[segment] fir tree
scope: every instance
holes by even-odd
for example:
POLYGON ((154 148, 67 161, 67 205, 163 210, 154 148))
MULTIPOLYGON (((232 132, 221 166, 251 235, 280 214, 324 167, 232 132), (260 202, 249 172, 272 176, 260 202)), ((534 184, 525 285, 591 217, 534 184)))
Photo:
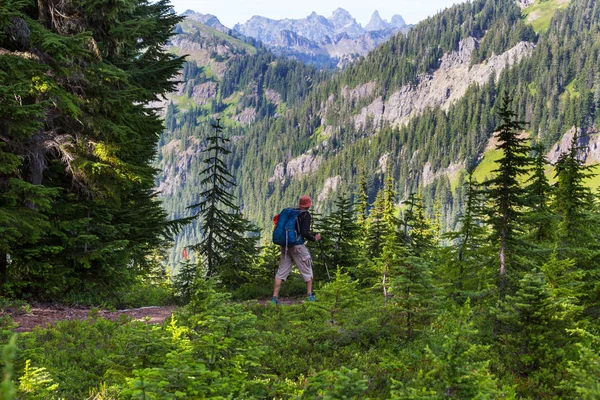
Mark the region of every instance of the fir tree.
POLYGON ((426 218, 421 197, 414 193, 411 193, 408 200, 404 201, 405 209, 404 217, 401 221, 402 231, 402 237, 406 246, 411 249, 414 254, 421 257, 425 257, 437 245, 435 232, 430 221, 426 218))
POLYGON ((538 144, 534 149, 536 154, 535 158, 533 162, 532 175, 527 181, 525 187, 524 203, 526 210, 523 216, 523 221, 527 231, 524 238, 527 242, 535 244, 537 248, 534 253, 547 250, 548 244, 552 242, 555 229, 555 218, 550 208, 550 199, 552 195, 552 188, 546 175, 546 169, 548 165, 542 145, 538 144))
POLYGON ((120 3, 103 4, 87 1, 59 3, 11 1, 0 4, 0 81, 0 202, 0 229, 3 233, 0 248, 0 273, 4 280, 20 282, 21 290, 35 293, 38 297, 63 295, 70 291, 88 290, 110 292, 134 281, 137 275, 147 273, 149 266, 145 261, 148 249, 164 245, 172 231, 153 192, 155 169, 150 165, 164 124, 149 104, 171 91, 175 84, 172 80, 183 60, 166 51, 165 44, 173 34, 173 27, 181 20, 166 1, 127 0, 120 3), (26 221, 13 223, 25 217, 26 221), (8 267, 7 253, 11 261, 8 267))
POLYGON ((552 204, 552 208, 559 218, 557 230, 557 236, 560 258, 573 257, 577 252, 580 256, 584 254, 592 236, 593 228, 590 210, 594 209, 594 199, 590 189, 584 183, 585 179, 591 176, 589 167, 579 158, 578 154, 581 149, 578 145, 578 135, 576 130, 573 136, 569 150, 561 154, 555 165, 555 171, 556 185, 555 194, 552 204), (587 244, 582 247, 583 243, 587 244))
POLYGON ((323 244, 319 243, 323 248, 332 267, 350 271, 355 268, 358 260, 358 241, 359 232, 357 224, 354 221, 350 200, 348 195, 342 194, 335 201, 335 211, 330 215, 324 218, 322 224, 323 229, 317 229, 322 233, 323 239, 323 244))
POLYGON ((385 221, 384 206, 384 194, 381 189, 377 194, 373 206, 370 211, 367 225, 366 250, 367 259, 372 259, 378 256, 381 252, 386 235, 388 232, 385 221))
POLYGON ((437 326, 442 326, 443 332, 441 343, 431 343, 425 350, 425 355, 429 362, 425 365, 419 365, 420 372, 413 381, 406 383, 394 382, 392 394, 394 398, 413 399, 429 398, 434 399, 446 398, 467 399, 484 399, 515 398, 512 388, 499 387, 498 381, 490 371, 489 353, 490 347, 477 344, 478 334, 469 300, 460 308, 454 307, 449 314, 440 317, 437 326))
POLYGON ((368 186, 365 167, 361 167, 361 173, 358 184, 358 191, 356 194, 355 210, 356 218, 356 223, 358 227, 360 237, 359 241, 363 247, 366 241, 366 237, 368 222, 368 186))
POLYGON ((243 214, 238 212, 232 220, 232 232, 236 233, 237 238, 229 243, 225 255, 220 263, 219 267, 222 272, 220 274, 221 280, 232 288, 237 287, 244 283, 252 280, 252 267, 255 262, 259 252, 258 245, 260 238, 260 230, 252 223, 243 216, 243 214))
POLYGON ((562 383, 561 387, 568 390, 568 395, 573 398, 579 398, 583 400, 593 400, 600 397, 600 382, 598 378, 600 375, 600 353, 598 350, 600 347, 600 337, 586 331, 580 329, 576 332, 581 338, 581 342, 577 343, 578 351, 578 358, 574 361, 569 361, 568 371, 569 375, 562 383))
POLYGON ((260 252, 256 261, 256 266, 255 270, 256 276, 266 282, 270 285, 278 269, 278 266, 281 254, 281 247, 271 242, 270 239, 265 238, 260 252))
POLYGON ((600 272, 595 261, 600 253, 598 242, 599 215, 595 198, 589 188, 585 184, 585 180, 593 175, 590 170, 579 157, 578 134, 575 130, 569 151, 561 154, 555 165, 556 175, 556 185, 552 208, 559 218, 556 237, 557 241, 557 251, 556 255, 559 260, 572 259, 576 261, 576 268, 584 274, 583 281, 585 282, 583 292, 588 294, 585 304, 589 307, 589 312, 599 309, 600 299, 600 272))
POLYGON ((487 193, 490 202, 489 213, 489 222, 492 228, 492 233, 491 237, 498 249, 499 269, 499 285, 501 299, 506 294, 508 268, 516 268, 516 235, 521 214, 520 208, 523 204, 523 191, 519 179, 526 174, 530 161, 528 157, 529 147, 524 144, 527 140, 520 137, 525 127, 525 123, 516 119, 516 114, 510 110, 510 99, 507 92, 505 92, 498 113, 501 122, 495 129, 498 143, 496 149, 502 151, 502 157, 497 161, 498 166, 493 172, 495 176, 484 183, 488 189, 487 193))
POLYGON ((458 217, 459 230, 445 234, 444 237, 452 241, 451 245, 445 248, 444 269, 441 273, 447 276, 452 284, 452 291, 455 297, 460 301, 477 294, 483 289, 485 265, 486 239, 486 229, 484 225, 483 192, 473 177, 473 171, 470 171, 465 185, 466 195, 463 214, 458 217))
POLYGON ((370 259, 377 257, 380 253, 387 236, 395 233, 398 222, 395 213, 395 207, 394 202, 396 195, 394 188, 394 181, 390 171, 388 171, 385 182, 384 188, 378 191, 374 204, 370 211, 367 229, 367 243, 366 245, 367 255, 370 259))
MULTIPOLYGON (((558 384, 561 378, 554 371, 565 370, 557 366, 565 357, 565 353, 569 348, 569 337, 566 333, 566 329, 571 328, 574 314, 578 310, 572 307, 569 299, 554 298, 547 285, 545 275, 540 272, 534 271, 524 275, 514 296, 508 295, 498 310, 497 317, 502 324, 499 334, 499 341, 502 345, 498 352, 505 366, 518 375, 528 377, 537 384, 532 387, 538 387, 543 384, 551 387, 551 382, 558 384)), ((525 397, 541 394, 536 388, 535 392, 521 393, 525 397)))
POLYGON ((390 270, 391 293, 393 294, 393 302, 394 308, 404 320, 406 338, 411 338, 425 326, 438 311, 439 303, 439 288, 434 280, 431 264, 426 260, 411 254, 410 251, 405 250, 392 263, 390 270))
POLYGON ((189 246, 200 255, 199 266, 204 266, 207 278, 220 274, 224 283, 231 285, 238 285, 246 279, 243 275, 243 271, 251 267, 251 261, 257 254, 256 246, 258 238, 254 235, 249 237, 250 233, 257 232, 256 228, 239 213, 239 208, 234 204, 235 198, 231 191, 235 185, 233 175, 229 172, 223 159, 230 151, 222 146, 230 141, 222 135, 223 129, 218 119, 217 123, 212 125, 215 133, 207 138, 208 146, 203 150, 208 156, 203 162, 208 165, 202 172, 203 178, 199 183, 206 188, 200 195, 202 201, 188 207, 192 209, 199 208, 199 212, 191 218, 199 218, 202 222, 202 239, 199 243, 189 246))

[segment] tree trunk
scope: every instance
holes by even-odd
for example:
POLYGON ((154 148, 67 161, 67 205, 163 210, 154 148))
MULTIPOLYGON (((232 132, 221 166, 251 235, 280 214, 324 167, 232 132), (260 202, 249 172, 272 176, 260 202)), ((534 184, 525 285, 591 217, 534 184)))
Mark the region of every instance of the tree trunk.
POLYGON ((500 300, 504 300, 505 293, 506 277, 506 249, 504 237, 503 236, 501 243, 500 254, 499 252, 500 268, 499 274, 500 276, 500 280, 499 284, 500 288, 500 300))
POLYGON ((6 253, 0 252, 0 284, 3 284, 7 282, 8 268, 8 254, 6 253))
POLYGON ((38 19, 41 24, 46 28, 50 28, 50 18, 51 20, 49 9, 47 2, 47 0, 39 0, 37 1, 38 7, 38 19))

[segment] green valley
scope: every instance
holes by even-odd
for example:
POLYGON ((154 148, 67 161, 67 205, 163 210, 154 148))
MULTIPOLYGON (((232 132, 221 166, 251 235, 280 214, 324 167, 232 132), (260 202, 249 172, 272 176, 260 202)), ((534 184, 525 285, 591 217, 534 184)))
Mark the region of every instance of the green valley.
MULTIPOLYGON (((188 11, 176 16, 167 0, 0 1, 0 395, 0 400, 31 399, 600 399, 600 166, 600 8, 594 0, 477 0, 456 4, 395 34, 364 56, 351 56, 337 69, 322 68, 272 53, 266 45, 222 25, 215 16, 188 11), (171 319, 131 319, 131 313, 165 306, 171 319), (51 321, 42 318, 42 309, 59 309, 76 306, 86 321, 65 312, 51 321), (296 246, 273 244, 273 226, 288 240, 296 246), (286 263, 293 252, 298 257, 287 281, 286 263), (279 225, 272 218, 286 207, 304 208, 282 212, 279 225)), ((335 22, 356 29, 360 27, 345 10, 337 9, 335 22)), ((334 24, 314 13, 303 21, 334 24)), ((279 34, 290 40, 300 37, 292 31, 279 34)), ((372 26, 384 22, 375 12, 372 26)))

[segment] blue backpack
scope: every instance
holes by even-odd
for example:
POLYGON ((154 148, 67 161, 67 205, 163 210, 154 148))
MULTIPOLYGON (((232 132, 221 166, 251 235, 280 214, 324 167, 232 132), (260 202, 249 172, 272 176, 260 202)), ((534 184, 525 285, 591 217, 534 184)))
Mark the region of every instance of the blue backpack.
POLYGON ((304 244, 304 239, 300 234, 300 230, 298 220, 299 215, 308 211, 296 208, 286 208, 274 218, 275 226, 273 233, 273 243, 286 247, 304 244))

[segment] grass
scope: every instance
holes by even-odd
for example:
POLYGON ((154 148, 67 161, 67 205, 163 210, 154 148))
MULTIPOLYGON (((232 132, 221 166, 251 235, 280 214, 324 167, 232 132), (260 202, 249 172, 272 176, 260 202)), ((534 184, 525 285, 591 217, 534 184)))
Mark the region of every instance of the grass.
POLYGON ((454 195, 459 185, 460 178, 460 174, 457 174, 454 178, 450 180, 450 183, 451 191, 454 195))
POLYGON ((317 138, 315 139, 320 140, 322 137, 324 129, 323 125, 320 125, 313 133, 312 138, 317 138))
POLYGON ((286 102, 282 102, 278 105, 276 113, 280 115, 280 116, 284 115, 285 112, 287 107, 286 104, 286 102))
POLYGON ((578 99, 581 95, 576 86, 577 86, 577 81, 574 79, 566 86, 564 91, 561 95, 560 97, 562 102, 564 102, 568 99, 566 98, 569 97, 572 99, 578 99))
POLYGON ((596 175, 591 177, 587 179, 586 178, 585 184, 593 190, 594 192, 600 189, 600 164, 596 164, 598 165, 593 166, 591 172, 595 174, 596 175))
POLYGON ((566 8, 569 2, 568 0, 539 0, 523 10, 523 15, 526 22, 530 15, 538 16, 530 23, 536 33, 540 33, 544 32, 549 28, 550 22, 556 11, 556 10, 566 8))
POLYGON ((528 86, 529 94, 533 96, 535 96, 537 93, 537 86, 535 82, 531 82, 528 86))
MULTIPOLYGON (((498 167, 496 162, 501 156, 503 152, 494 149, 485 153, 484 157, 477 167, 474 172, 474 178, 480 183, 492 176, 492 171, 498 167)), ((597 164, 592 167, 591 172, 595 175, 585 180, 584 184, 593 191, 596 191, 600 189, 600 164, 597 164)), ((555 171, 553 167, 549 166, 546 169, 546 175, 550 184, 554 184, 556 182, 555 175, 555 171)), ((452 191, 454 191, 458 183, 458 177, 451 182, 452 191)), ((523 183, 527 181, 531 175, 528 174, 520 179, 523 183)))
POLYGON ((473 176, 477 182, 482 182, 487 179, 492 177, 492 171, 497 168, 497 161, 502 157, 502 151, 494 149, 484 153, 484 157, 483 158, 474 171, 473 176))
POLYGON ((179 96, 173 93, 171 93, 166 96, 168 100, 172 100, 177 106, 178 107, 183 110, 189 110, 192 106, 197 105, 194 100, 193 98, 189 97, 186 95, 179 96))

